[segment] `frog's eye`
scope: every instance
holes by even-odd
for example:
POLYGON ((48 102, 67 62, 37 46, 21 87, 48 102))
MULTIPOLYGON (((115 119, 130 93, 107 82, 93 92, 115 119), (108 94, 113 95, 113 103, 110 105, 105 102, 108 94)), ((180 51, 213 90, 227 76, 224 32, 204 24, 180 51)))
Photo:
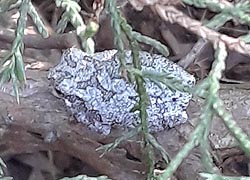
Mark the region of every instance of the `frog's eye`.
POLYGON ((177 98, 175 97, 173 97, 172 100, 174 102, 176 102, 177 98))
POLYGON ((103 122, 102 119, 101 115, 98 113, 96 113, 94 119, 99 122, 103 122))

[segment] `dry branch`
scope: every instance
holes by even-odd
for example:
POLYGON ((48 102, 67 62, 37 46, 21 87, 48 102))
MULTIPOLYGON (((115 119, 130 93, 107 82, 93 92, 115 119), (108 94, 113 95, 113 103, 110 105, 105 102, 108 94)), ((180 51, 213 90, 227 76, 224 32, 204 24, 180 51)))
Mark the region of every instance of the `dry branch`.
MULTIPOLYGON (((46 39, 42 38, 39 34, 33 34, 25 35, 23 40, 23 44, 24 42, 26 48, 43 49, 65 49, 73 47, 73 46, 78 47, 79 47, 77 36, 73 33, 66 33, 64 34, 55 34, 46 39)), ((0 29, 0 42, 2 42, 1 44, 3 44, 3 42, 8 43, 12 43, 15 38, 15 34, 12 31, 4 29, 0 29)))
POLYGON ((171 23, 177 23, 181 26, 187 29, 201 37, 208 40, 214 44, 215 43, 219 41, 221 41, 225 43, 230 50, 233 50, 246 55, 250 56, 250 45, 247 44, 243 41, 238 38, 233 38, 224 34, 219 33, 209 28, 202 25, 202 22, 193 19, 189 17, 182 12, 177 9, 173 6, 167 6, 157 5, 156 3, 155 8, 160 17, 166 21, 167 21, 171 23))

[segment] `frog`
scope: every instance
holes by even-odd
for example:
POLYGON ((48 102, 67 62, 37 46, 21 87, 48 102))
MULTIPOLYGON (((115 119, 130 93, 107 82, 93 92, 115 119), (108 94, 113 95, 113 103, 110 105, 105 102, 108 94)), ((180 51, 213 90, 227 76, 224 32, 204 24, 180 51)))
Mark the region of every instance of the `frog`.
MULTIPOLYGON (((121 72, 121 63, 117 50, 106 50, 101 52, 97 52, 93 54, 89 54, 77 48, 69 48, 64 51, 58 64, 49 70, 48 77, 54 89, 61 94, 66 106, 74 117, 76 121, 82 123, 91 130, 104 135, 109 135, 113 127, 114 128, 130 129, 139 127, 141 122, 139 109, 134 107, 138 106, 139 98, 136 88, 137 88, 136 82, 130 82, 121 72)), ((188 116, 186 110, 192 97, 191 93, 178 90, 174 90, 164 83, 152 81, 152 78, 143 78, 148 98, 148 105, 146 110, 147 114, 148 126, 150 132, 157 132, 177 126, 184 123, 188 120, 188 116)), ((144 51, 139 51, 139 59, 141 63, 141 71, 155 73, 165 73, 170 77, 182 82, 183 85, 192 88, 195 84, 195 78, 181 67, 168 59, 162 55, 154 54, 144 51)), ((124 60, 126 69, 133 68, 133 59, 131 50, 124 50, 125 58, 124 60)))

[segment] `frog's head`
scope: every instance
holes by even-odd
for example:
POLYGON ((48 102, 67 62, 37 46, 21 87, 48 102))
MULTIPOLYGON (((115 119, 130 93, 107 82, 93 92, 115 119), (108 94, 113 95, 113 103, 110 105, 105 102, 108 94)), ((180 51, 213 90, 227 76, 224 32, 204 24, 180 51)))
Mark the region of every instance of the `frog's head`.
POLYGON ((56 80, 60 78, 60 79, 64 77, 65 78, 67 78, 69 76, 74 76, 79 69, 85 66, 86 62, 86 59, 91 59, 91 56, 86 53, 85 53, 79 49, 75 48, 69 48, 64 51, 61 57, 60 61, 55 67, 51 68, 48 75, 48 79, 51 79, 56 80), (89 56, 90 58, 86 58, 89 56), (65 77, 66 75, 67 77, 65 77))

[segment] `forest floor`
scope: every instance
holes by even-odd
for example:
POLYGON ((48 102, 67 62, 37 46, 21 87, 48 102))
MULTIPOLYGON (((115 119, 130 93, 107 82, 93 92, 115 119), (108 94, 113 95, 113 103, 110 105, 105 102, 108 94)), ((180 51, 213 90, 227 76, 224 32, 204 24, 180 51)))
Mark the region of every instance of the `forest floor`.
MULTIPOLYGON (((113 179, 124 180, 145 179, 146 170, 142 151, 138 142, 139 137, 135 137, 122 143, 119 147, 101 157, 102 152, 97 152, 96 148, 111 142, 125 133, 119 129, 114 129, 110 135, 102 136, 87 129, 84 125, 72 122, 72 117, 66 108, 62 99, 55 97, 47 79, 48 70, 59 62, 62 50, 74 46, 78 47, 79 45, 74 34, 51 35, 49 39, 43 40, 35 31, 29 20, 24 41, 26 48, 24 54, 24 60, 26 69, 27 83, 20 95, 20 104, 17 104, 10 84, 5 84, 0 92, 0 130, 1 134, 0 155, 7 164, 7 173, 17 180, 48 180, 75 176, 79 174, 85 174, 91 176, 106 175, 113 179)), ((191 73, 195 75, 199 83, 208 75, 213 59, 213 50, 209 43, 191 64, 178 61, 186 56, 198 38, 180 26, 164 23, 149 7, 139 12, 133 9, 130 5, 125 3, 122 7, 123 12, 129 22, 135 30, 158 40, 170 47, 171 51, 170 59, 183 66, 191 73)), ((250 124, 249 120, 250 110, 250 86, 249 57, 230 51, 224 76, 221 82, 220 96, 224 102, 227 110, 231 112, 235 121, 249 135, 250 124)), ((219 118, 215 117, 209 136, 210 143, 214 164, 224 175, 245 176, 250 176, 249 167, 250 159, 237 147, 237 143, 219 118)), ((172 159, 188 140, 198 121, 201 111, 203 100, 193 97, 188 108, 189 121, 172 129, 153 134, 157 140, 165 149, 172 159)), ((202 171, 201 155, 197 146, 183 162, 173 177, 180 180, 195 179, 200 179, 198 173, 202 171)), ((0 58, 4 55, 15 35, 11 30, 15 29, 15 18, 16 11, 12 11, 7 14, 1 15, 0 30, 0 58)), ((96 50, 100 51, 113 48, 113 34, 109 18, 105 16, 100 22, 100 30, 95 37, 96 50)), ((35 4, 42 16, 48 21, 47 25, 53 32, 53 23, 48 16, 56 9, 54 5, 44 11, 45 4, 52 4, 49 0, 45 2, 37 0, 35 4)), ((235 36, 239 36, 239 29, 243 31, 246 27, 229 23, 220 31, 235 36)), ((205 12, 208 17, 210 13, 192 7, 188 7, 190 14, 196 18, 201 17, 205 12)), ((161 170, 166 167, 159 152, 155 150, 156 160, 156 169, 161 170)), ((141 45, 142 50, 154 52, 149 46, 141 45)), ((87 8, 85 3, 82 8, 87 8)))

